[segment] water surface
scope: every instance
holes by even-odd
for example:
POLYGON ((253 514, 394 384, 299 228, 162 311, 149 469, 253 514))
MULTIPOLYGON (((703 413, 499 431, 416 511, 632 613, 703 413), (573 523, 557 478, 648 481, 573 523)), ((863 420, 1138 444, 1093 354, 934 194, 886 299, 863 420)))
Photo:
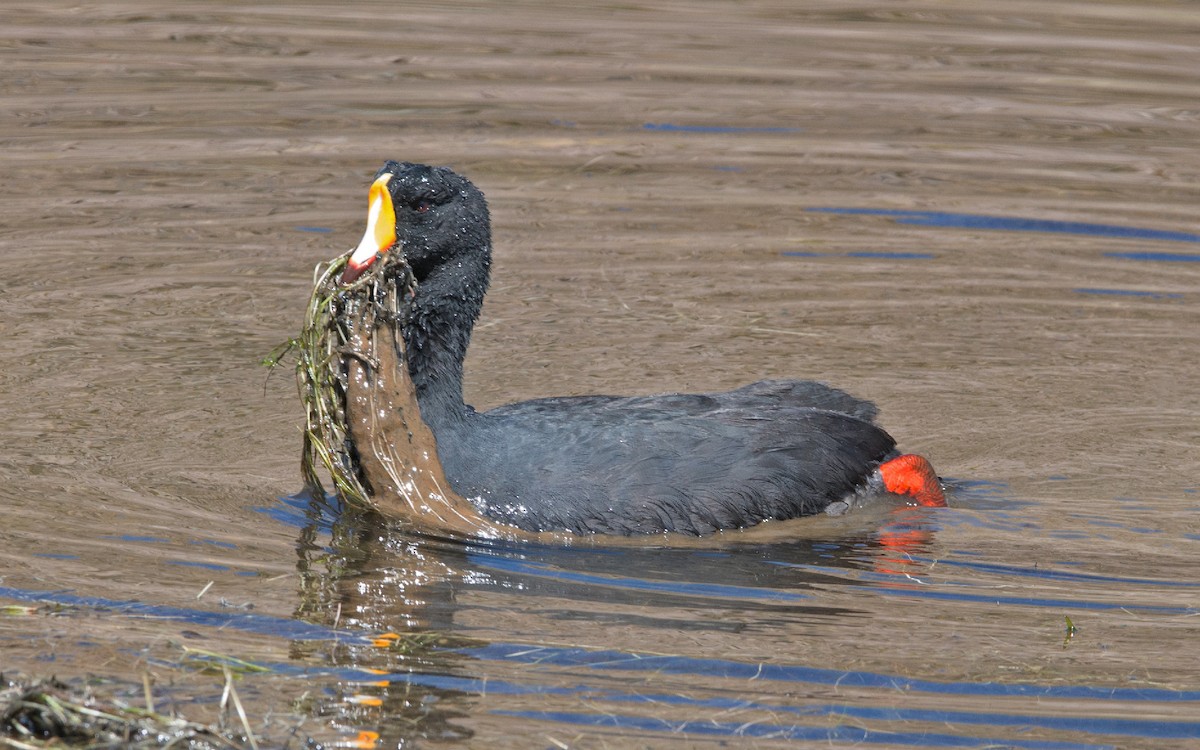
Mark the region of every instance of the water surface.
POLYGON ((263 735, 280 744, 294 727, 323 741, 382 747, 663 747, 667 746, 1158 747, 1199 737, 1200 672, 1187 656, 1200 633, 1200 429, 1200 222, 1200 86, 1195 75, 1200 18, 1188 2, 791 4, 765 1, 551 6, 535 3, 413 4, 9 3, 1 49, 0 306, 7 342, 0 350, 1 601, 36 609, 0 618, 0 668, 75 678, 99 674, 134 696, 149 673, 162 700, 193 716, 211 716, 222 679, 197 668, 199 649, 268 666, 237 685, 263 735), (880 508, 787 524, 754 541, 734 534, 686 549, 467 545, 403 535, 370 516, 297 494, 300 408, 286 371, 268 377, 257 361, 298 327, 314 264, 352 246, 361 232, 368 180, 386 157, 452 165, 486 191, 496 230, 494 284, 468 360, 467 398, 481 408, 536 395, 720 390, 765 377, 819 378, 876 401, 903 448, 928 455, 952 484, 950 509, 880 508))

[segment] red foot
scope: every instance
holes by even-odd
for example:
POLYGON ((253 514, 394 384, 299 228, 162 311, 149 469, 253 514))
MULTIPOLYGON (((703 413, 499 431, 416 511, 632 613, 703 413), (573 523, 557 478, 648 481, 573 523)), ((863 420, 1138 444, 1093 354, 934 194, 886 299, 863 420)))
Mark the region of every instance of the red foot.
POLYGON ((928 460, 921 456, 913 454, 905 454, 884 463, 879 468, 885 487, 890 493, 912 497, 919 505, 933 507, 946 507, 946 501, 937 476, 928 460))

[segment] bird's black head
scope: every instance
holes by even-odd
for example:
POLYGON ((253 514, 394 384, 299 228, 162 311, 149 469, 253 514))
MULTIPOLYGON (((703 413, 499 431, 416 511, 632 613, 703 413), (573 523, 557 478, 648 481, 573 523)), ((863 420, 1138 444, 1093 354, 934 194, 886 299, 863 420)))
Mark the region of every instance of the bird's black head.
POLYGON ((468 180, 445 167, 433 167, 405 162, 388 161, 377 173, 370 191, 368 225, 359 247, 355 250, 343 275, 343 281, 348 283, 359 275, 383 252, 401 250, 419 283, 440 267, 463 262, 469 258, 472 265, 490 266, 490 218, 484 195, 468 180))

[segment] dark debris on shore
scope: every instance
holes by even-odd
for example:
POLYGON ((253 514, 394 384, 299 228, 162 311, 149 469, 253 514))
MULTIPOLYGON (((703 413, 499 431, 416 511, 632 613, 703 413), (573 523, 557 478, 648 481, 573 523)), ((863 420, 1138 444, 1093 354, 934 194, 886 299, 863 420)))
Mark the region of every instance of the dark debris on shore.
MULTIPOLYGON (((258 749, 260 745, 250 728, 231 682, 226 683, 222 706, 231 697, 241 724, 235 728, 200 724, 177 716, 157 713, 152 706, 138 707, 114 697, 102 697, 90 688, 68 684, 53 678, 33 680, 0 676, 0 748, 14 748, 20 750, 67 747, 92 749, 111 748, 201 750, 258 749)), ((305 739, 294 736, 294 747, 318 747, 305 739)))

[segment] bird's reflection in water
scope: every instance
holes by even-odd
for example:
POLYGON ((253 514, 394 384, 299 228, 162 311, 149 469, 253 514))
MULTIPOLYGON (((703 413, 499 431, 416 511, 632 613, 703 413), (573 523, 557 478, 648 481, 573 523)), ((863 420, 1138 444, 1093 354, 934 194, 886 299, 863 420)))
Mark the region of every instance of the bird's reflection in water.
MULTIPOLYGON (((294 644, 293 658, 307 664, 322 664, 337 675, 336 687, 311 708, 316 715, 353 734, 366 746, 403 746, 404 742, 469 738, 473 731, 464 725, 488 696, 472 688, 497 679, 495 664, 472 654, 476 648, 491 643, 573 643, 572 622, 676 630, 738 631, 766 616, 796 624, 859 614, 845 607, 822 604, 819 588, 858 585, 882 575, 905 576, 914 558, 928 555, 935 540, 931 509, 892 506, 872 509, 847 522, 831 521, 826 536, 714 545, 713 540, 680 540, 677 546, 635 546, 628 540, 611 540, 613 544, 562 546, 507 543, 468 543, 419 535, 395 526, 376 513, 309 494, 305 519, 296 546, 301 585, 296 617, 362 637, 294 644), (498 606, 507 613, 494 613, 490 622, 455 623, 456 613, 498 606), (503 625, 510 615, 530 631, 512 632, 503 625)), ((588 644, 592 647, 637 652, 638 645, 625 642, 588 644)), ((816 525, 806 518, 795 529, 816 525)))
POLYGON ((461 578, 467 557, 461 546, 405 535, 391 528, 387 520, 373 512, 310 496, 307 517, 296 546, 301 585, 296 618, 367 637, 321 642, 295 642, 292 657, 311 664, 322 663, 343 676, 332 693, 326 693, 311 707, 314 714, 351 734, 353 742, 365 747, 401 747, 414 740, 459 740, 469 738, 473 732, 454 723, 469 714, 472 694, 418 684, 409 677, 414 674, 450 674, 460 671, 455 665, 467 658, 455 651, 478 643, 451 636, 454 605, 454 582, 461 578))

